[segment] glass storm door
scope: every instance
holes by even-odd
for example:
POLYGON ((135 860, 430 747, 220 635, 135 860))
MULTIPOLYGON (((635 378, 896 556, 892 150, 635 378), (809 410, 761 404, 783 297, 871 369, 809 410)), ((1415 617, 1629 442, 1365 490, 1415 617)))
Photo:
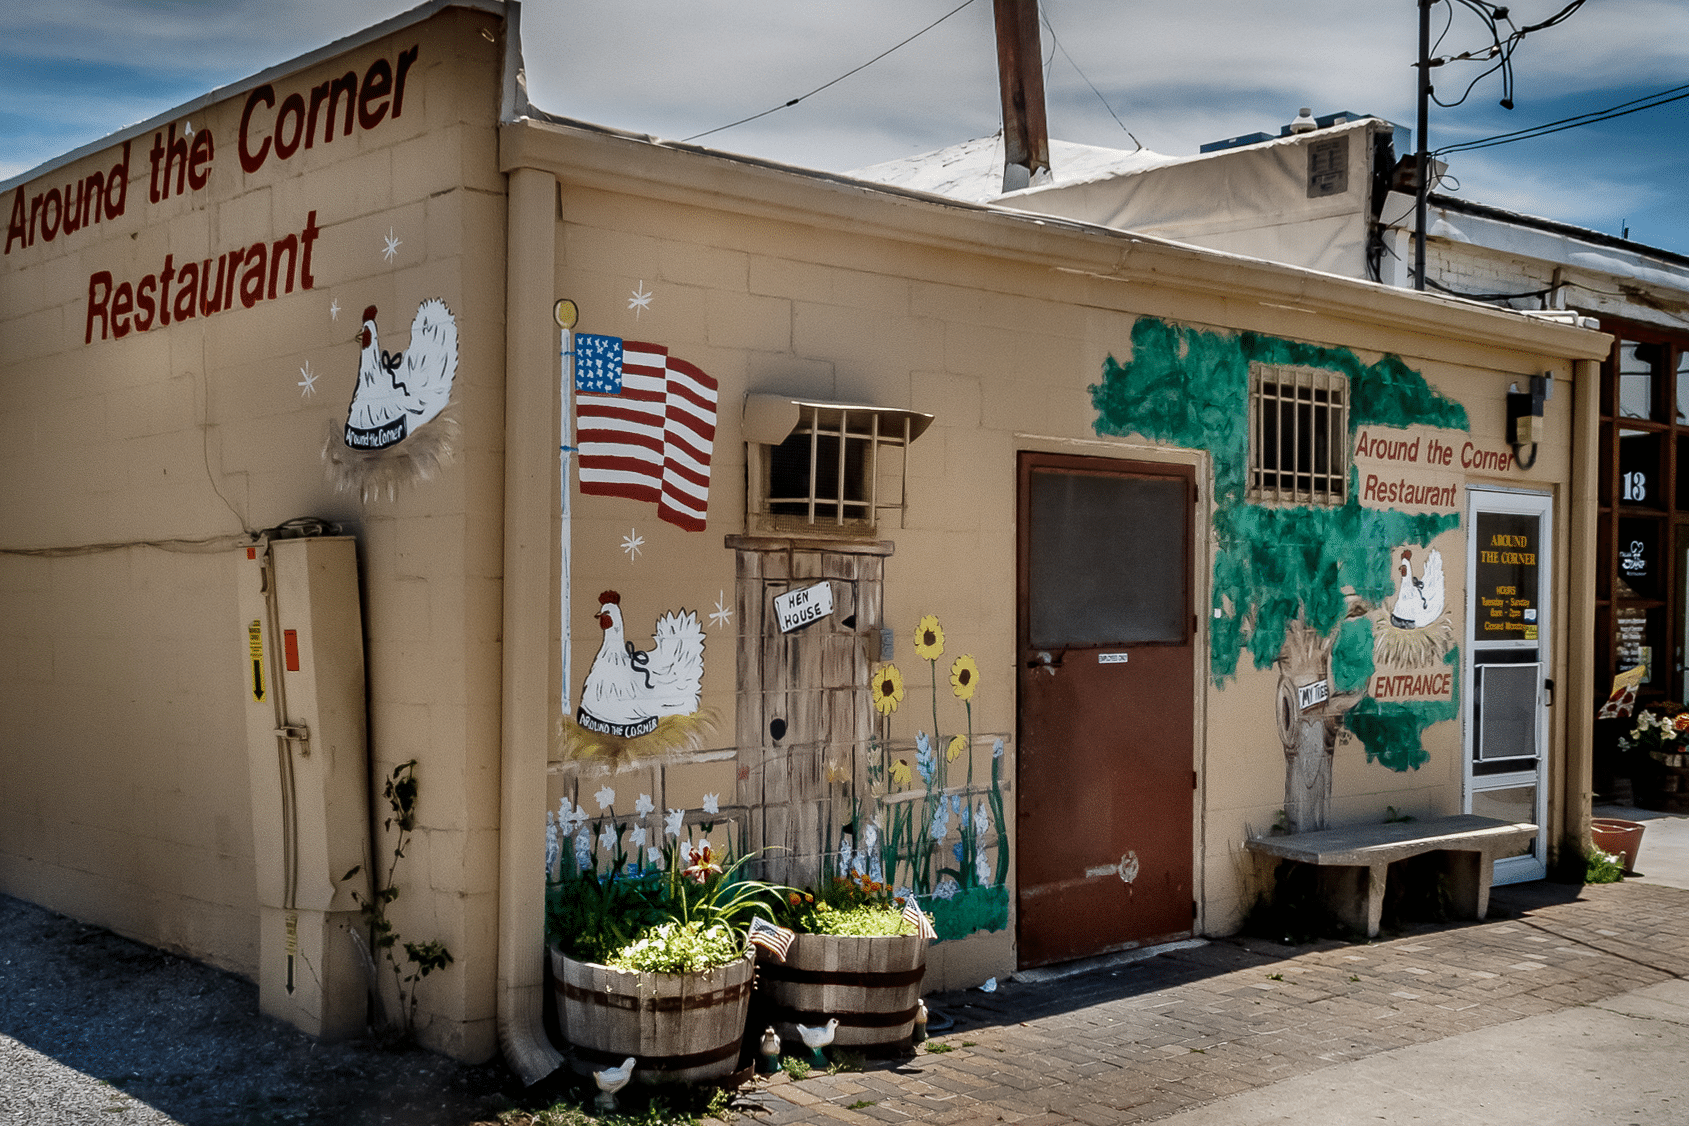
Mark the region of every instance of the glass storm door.
POLYGON ((1040 965, 1187 936, 1192 932, 1194 655, 1191 601, 1194 476, 1190 467, 1022 453, 1019 464, 1017 867, 1018 948, 1021 967, 1040 965))
POLYGON ((1547 762, 1552 655, 1549 611, 1553 592, 1550 552, 1552 501, 1548 495, 1472 488, 1468 490, 1467 616, 1465 750, 1466 812, 1514 822, 1532 822, 1539 827, 1537 835, 1519 855, 1495 861, 1494 882, 1501 885, 1546 877, 1547 762))

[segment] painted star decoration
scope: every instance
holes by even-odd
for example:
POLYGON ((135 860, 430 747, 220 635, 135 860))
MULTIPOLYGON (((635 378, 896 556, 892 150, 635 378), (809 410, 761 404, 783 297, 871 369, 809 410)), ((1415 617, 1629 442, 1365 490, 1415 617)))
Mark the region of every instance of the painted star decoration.
POLYGON ((643 548, 645 541, 643 537, 637 534, 636 529, 630 529, 629 534, 622 539, 621 549, 629 555, 630 562, 637 558, 643 548))
POLYGON ((329 310, 332 320, 337 321, 340 308, 340 306, 337 298, 333 298, 329 310))
POLYGON ((301 379, 297 384, 302 390, 302 397, 314 396, 315 390, 314 384, 319 375, 311 373, 308 360, 300 369, 301 379))
POLYGON ((385 260, 389 262, 393 261, 402 242, 394 236, 394 229, 390 227, 389 233, 385 238, 385 244, 382 252, 385 260))
POLYGON ((721 591, 718 595, 714 610, 709 617, 710 624, 717 629, 730 625, 734 612, 732 608, 725 605, 725 592, 721 591))
POLYGON ((628 309, 635 311, 637 320, 641 312, 649 309, 654 293, 644 290, 642 278, 629 298, 628 309))

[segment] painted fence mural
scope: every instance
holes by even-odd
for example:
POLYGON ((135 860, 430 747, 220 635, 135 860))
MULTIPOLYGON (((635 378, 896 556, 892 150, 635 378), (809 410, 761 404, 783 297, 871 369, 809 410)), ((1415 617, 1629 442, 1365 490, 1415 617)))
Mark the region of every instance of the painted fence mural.
POLYGON ((1329 808, 1333 755, 1340 730, 1347 730, 1364 745, 1368 760, 1399 772, 1416 769, 1429 759, 1420 739, 1427 725, 1458 716, 1458 653, 1442 590, 1442 555, 1432 541, 1459 528, 1459 479, 1450 432, 1470 429, 1465 407, 1439 393, 1395 355, 1366 365, 1353 352, 1250 333, 1217 334, 1144 317, 1134 325, 1130 360, 1107 359, 1101 383, 1090 388, 1099 435, 1137 435, 1211 451, 1214 465, 1214 562, 1210 675, 1220 687, 1235 676, 1246 653, 1256 669, 1278 668, 1277 727, 1286 756, 1285 818, 1291 830, 1322 828, 1329 808), (1341 502, 1328 505, 1271 505, 1249 501, 1251 369, 1262 365, 1336 372, 1347 378, 1348 436, 1354 452, 1341 502))

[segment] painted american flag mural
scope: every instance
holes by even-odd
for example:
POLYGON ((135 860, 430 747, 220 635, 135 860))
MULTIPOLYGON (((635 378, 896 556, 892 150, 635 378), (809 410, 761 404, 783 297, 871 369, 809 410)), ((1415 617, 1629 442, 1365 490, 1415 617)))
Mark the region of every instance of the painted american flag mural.
POLYGON ((717 405, 718 382, 693 364, 669 356, 665 346, 579 332, 574 337, 579 486, 582 494, 612 496, 657 503, 659 517, 691 532, 705 528, 717 405))

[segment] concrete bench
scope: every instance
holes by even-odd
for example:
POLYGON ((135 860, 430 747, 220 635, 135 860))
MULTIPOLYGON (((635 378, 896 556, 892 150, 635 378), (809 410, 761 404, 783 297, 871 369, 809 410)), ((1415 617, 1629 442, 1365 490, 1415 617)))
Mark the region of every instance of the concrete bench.
POLYGON ((1251 851, 1320 867, 1320 890, 1328 897, 1337 915, 1348 925, 1372 938, 1379 933, 1389 863, 1430 852, 1443 852, 1453 905, 1467 917, 1480 920, 1486 916, 1496 858, 1515 855, 1537 836, 1537 825, 1514 823, 1473 815, 1456 815, 1425 821, 1393 822, 1253 839, 1245 843, 1251 851))

